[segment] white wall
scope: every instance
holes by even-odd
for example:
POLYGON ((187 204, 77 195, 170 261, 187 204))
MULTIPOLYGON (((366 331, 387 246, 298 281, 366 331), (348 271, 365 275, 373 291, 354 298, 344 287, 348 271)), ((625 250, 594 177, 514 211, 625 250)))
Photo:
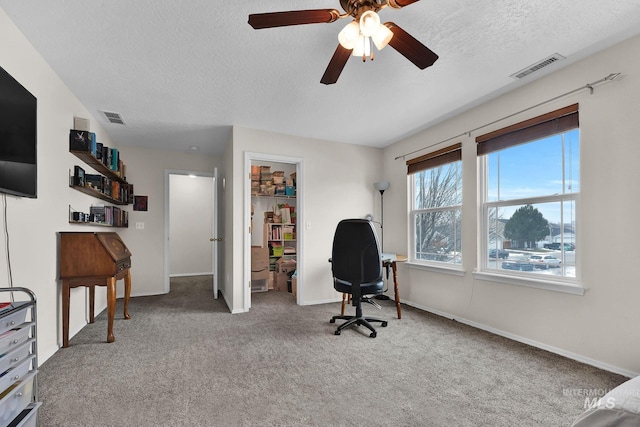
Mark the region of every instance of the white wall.
MULTIPOLYGON (((7 196, 7 214, 13 282, 14 286, 27 287, 35 292, 38 300, 38 349, 41 363, 53 354, 61 343, 61 305, 58 272, 57 233, 61 231, 105 231, 104 227, 68 224, 69 206, 76 210, 88 212, 89 206, 100 201, 68 187, 69 172, 75 164, 83 166, 87 171, 92 170, 68 151, 69 131, 73 126, 73 116, 89 118, 99 141, 109 146, 115 146, 99 124, 67 88, 0 8, 0 65, 34 95, 38 100, 38 199, 28 199, 7 196)), ((133 254, 132 261, 132 295, 163 294, 164 246, 164 169, 191 170, 212 173, 219 162, 219 158, 155 150, 119 147, 123 159, 127 166, 128 181, 133 183, 136 195, 149 195, 149 212, 134 212, 129 205, 130 223, 145 222, 145 230, 116 229, 133 254)), ((85 287, 71 290, 70 329, 72 336, 85 326, 88 318, 88 307, 85 287)), ((9 286, 4 235, 0 239, 0 287, 9 286)), ((106 308, 106 288, 97 288, 96 293, 96 311, 106 308)), ((122 294, 122 281, 117 286, 122 294)))
POLYGON ((635 266, 640 258, 640 248, 637 244, 637 215, 640 205, 634 189, 640 180, 637 107, 640 102, 640 37, 636 37, 469 111, 385 149, 383 165, 393 183, 385 197, 385 242, 389 249, 404 253, 408 251, 407 181, 405 162, 395 157, 460 134, 617 72, 624 73, 620 79, 596 88, 593 95, 583 91, 458 139, 463 145, 464 184, 463 229, 464 277, 400 267, 401 300, 440 313, 628 375, 640 373, 640 311, 638 307, 640 293, 635 266), (476 279, 473 274, 477 264, 478 222, 475 136, 577 102, 580 108, 581 150, 581 192, 579 222, 581 231, 578 254, 584 285, 589 288, 583 296, 579 296, 476 279))
POLYGON ((304 304, 312 304, 338 300, 339 296, 333 288, 328 260, 331 255, 331 248, 334 231, 339 220, 349 217, 360 217, 372 212, 379 201, 379 193, 373 188, 373 183, 380 180, 381 160, 379 149, 291 136, 235 127, 233 134, 233 174, 235 185, 233 201, 233 258, 238 261, 232 263, 234 290, 234 310, 241 310, 244 292, 248 288, 243 286, 244 263, 251 259, 243 259, 246 232, 242 218, 250 213, 244 211, 245 196, 243 190, 244 165, 244 152, 282 155, 303 159, 304 177, 298 177, 298 212, 304 212, 304 224, 299 224, 298 235, 305 233, 298 258, 303 260, 305 276, 297 278, 304 304))
MULTIPOLYGON (((73 126, 73 116, 89 118, 100 142, 113 146, 104 131, 23 36, 0 8, 0 65, 38 99, 38 154, 38 199, 27 199, 7 196, 7 216, 13 284, 17 287, 27 287, 36 293, 38 304, 38 349, 41 361, 45 360, 58 349, 58 344, 61 340, 60 292, 58 276, 57 232, 62 231, 96 231, 104 228, 72 225, 68 223, 69 206, 87 212, 93 199, 69 187, 69 170, 82 163, 68 151, 69 131, 73 126)), ((85 301, 85 288, 71 290, 70 331, 75 332, 85 325, 88 311, 85 301)), ((6 259, 4 232, 0 240, 0 287, 9 286, 6 259)), ((106 303, 106 293, 98 293, 96 304, 103 307, 106 303)), ((0 211, 0 220, 5 215, 0 211)))
POLYGON ((212 244, 210 240, 212 236, 212 202, 213 178, 208 177, 171 174, 170 178, 170 276, 176 276, 212 274, 212 244))

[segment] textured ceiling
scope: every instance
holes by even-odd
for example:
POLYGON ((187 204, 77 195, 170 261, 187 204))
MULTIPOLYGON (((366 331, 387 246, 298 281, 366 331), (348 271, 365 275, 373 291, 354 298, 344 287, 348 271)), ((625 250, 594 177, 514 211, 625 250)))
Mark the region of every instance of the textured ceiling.
POLYGON ((316 24, 257 30, 247 24, 248 14, 305 9, 340 8, 339 0, 189 0, 88 0, 0 0, 3 9, 84 105, 93 113, 117 144, 189 151, 190 146, 198 146, 203 153, 219 154, 230 137, 232 125, 320 139, 380 147, 388 145, 507 90, 512 89, 640 32, 640 0, 563 0, 422 0, 399 10, 387 8, 379 12, 383 22, 393 21, 441 56, 433 66, 421 71, 389 46, 377 54, 373 62, 351 57, 337 83, 329 86, 318 83, 337 45, 337 33, 350 21, 345 19, 329 24, 316 24), (557 52, 568 58, 518 81, 508 76, 557 52), (107 123, 99 110, 121 112, 127 126, 107 123))

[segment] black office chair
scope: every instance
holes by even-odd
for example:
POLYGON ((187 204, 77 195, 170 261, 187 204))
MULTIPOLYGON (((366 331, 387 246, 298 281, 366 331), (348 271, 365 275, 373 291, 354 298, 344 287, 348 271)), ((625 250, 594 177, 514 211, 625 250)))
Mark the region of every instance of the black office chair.
POLYGON ((339 292, 351 294, 352 305, 356 307, 356 316, 350 316, 337 315, 331 318, 330 323, 334 323, 338 319, 347 320, 336 329, 335 334, 340 335, 342 330, 348 327, 363 325, 371 331, 370 337, 375 338, 377 334, 370 322, 381 322, 382 327, 387 327, 387 321, 370 317, 363 317, 361 302, 368 302, 378 307, 381 307, 366 295, 382 294, 384 286, 382 275, 382 262, 379 242, 374 227, 370 221, 362 219, 346 219, 339 222, 334 235, 331 263, 334 280, 334 288, 339 292))

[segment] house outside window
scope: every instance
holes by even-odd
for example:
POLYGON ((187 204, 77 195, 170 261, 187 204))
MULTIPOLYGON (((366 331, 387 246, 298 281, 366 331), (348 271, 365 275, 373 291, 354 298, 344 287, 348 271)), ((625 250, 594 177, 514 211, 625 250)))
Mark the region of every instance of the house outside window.
POLYGON ((483 224, 482 228, 481 267, 482 271, 544 279, 575 282, 577 277, 575 253, 579 250, 576 220, 580 190, 580 152, 578 108, 576 104, 477 138, 480 172, 483 224))
POLYGON ((411 206, 410 211, 411 237, 410 261, 418 263, 448 265, 454 265, 458 266, 462 263, 461 240, 462 178, 461 144, 457 144, 419 158, 407 161, 409 180, 411 206))

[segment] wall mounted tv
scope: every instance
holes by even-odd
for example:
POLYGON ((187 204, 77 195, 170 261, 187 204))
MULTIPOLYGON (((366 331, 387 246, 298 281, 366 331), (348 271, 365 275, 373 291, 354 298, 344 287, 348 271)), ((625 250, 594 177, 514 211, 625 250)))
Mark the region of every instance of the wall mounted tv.
POLYGON ((0 66, 0 192, 22 197, 37 198, 37 99, 0 66))

